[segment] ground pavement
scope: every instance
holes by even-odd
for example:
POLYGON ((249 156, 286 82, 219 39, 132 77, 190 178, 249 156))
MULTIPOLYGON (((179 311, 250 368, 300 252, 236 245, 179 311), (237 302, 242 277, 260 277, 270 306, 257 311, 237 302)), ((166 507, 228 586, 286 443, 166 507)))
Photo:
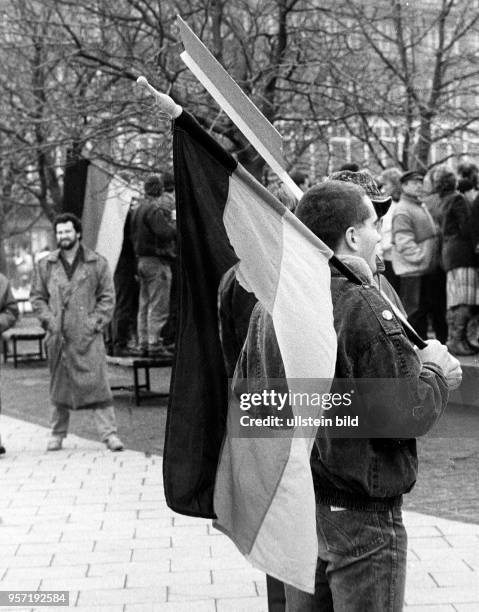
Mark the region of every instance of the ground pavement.
MULTIPOLYGON (((63 452, 45 453, 48 432, 44 427, 1 415, 1 432, 8 453, 0 459, 0 590, 67 590, 70 594, 70 606, 79 611, 130 612, 259 612, 267 610, 264 576, 245 561, 226 537, 213 530, 209 521, 175 515, 165 504, 161 476, 162 458, 134 451, 110 454, 101 444, 73 436, 68 436, 63 452)), ((408 612, 479 612, 479 526, 408 512, 405 517, 409 532, 409 563, 406 602, 408 612)), ((0 610, 62 610, 62 607, 2 608, 0 610)))

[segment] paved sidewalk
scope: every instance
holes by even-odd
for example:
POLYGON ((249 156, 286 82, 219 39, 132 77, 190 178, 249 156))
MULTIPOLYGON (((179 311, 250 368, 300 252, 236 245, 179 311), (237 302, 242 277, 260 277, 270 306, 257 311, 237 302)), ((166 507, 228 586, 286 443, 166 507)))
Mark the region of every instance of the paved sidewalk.
MULTIPOLYGON (((110 453, 100 444, 73 436, 68 437, 63 451, 49 454, 44 451, 48 433, 45 428, 2 415, 1 430, 7 453, 0 461, 0 590, 69 590, 70 606, 79 611, 130 612, 259 612, 267 610, 264 575, 246 563, 227 538, 212 529, 209 521, 175 515, 166 507, 161 480, 161 456, 148 457, 138 452, 110 453)), ((406 512, 410 548, 406 610, 413 612, 479 612, 479 526, 406 512)), ((14 608, 0 607, 0 610, 63 610, 61 607, 14 608)))

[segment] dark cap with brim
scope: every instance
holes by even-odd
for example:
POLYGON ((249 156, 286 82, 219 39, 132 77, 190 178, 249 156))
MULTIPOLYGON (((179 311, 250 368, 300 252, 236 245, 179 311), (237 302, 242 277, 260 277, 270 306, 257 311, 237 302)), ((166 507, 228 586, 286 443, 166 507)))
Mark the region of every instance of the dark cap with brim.
POLYGON ((328 180, 336 180, 350 182, 357 185, 363 189, 366 194, 371 200, 378 216, 379 217, 383 216, 390 207, 392 200, 391 196, 382 194, 373 178, 368 172, 362 171, 355 172, 346 170, 344 171, 339 171, 332 174, 328 177, 328 180))

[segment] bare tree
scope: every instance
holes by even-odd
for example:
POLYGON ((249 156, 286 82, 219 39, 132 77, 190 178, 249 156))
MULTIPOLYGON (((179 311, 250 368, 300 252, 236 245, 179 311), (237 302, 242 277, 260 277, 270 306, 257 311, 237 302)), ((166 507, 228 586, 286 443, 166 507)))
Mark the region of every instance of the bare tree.
POLYGON ((331 137, 342 132, 369 153, 369 157, 377 166, 428 167, 432 147, 466 134, 477 135, 478 56, 476 46, 479 11, 456 0, 435 0, 419 9, 404 0, 335 0, 318 5, 317 0, 237 0, 116 0, 4 0, 0 42, 5 67, 0 78, 3 94, 0 109, 0 165, 4 176, 2 206, 5 215, 24 206, 34 220, 37 209, 51 219, 62 203, 62 169, 66 161, 87 152, 92 159, 101 158, 132 179, 141 177, 141 172, 171 164, 169 124, 159 117, 152 98, 132 85, 139 74, 143 74, 160 90, 168 92, 184 106, 257 176, 263 176, 266 165, 185 67, 178 56, 181 50, 175 24, 177 13, 183 17, 266 116, 284 135, 288 168, 301 165, 309 168, 311 151, 329 156, 331 137))
MULTIPOLYGON (((296 71, 302 71, 298 16, 310 12, 300 0, 269 0, 257 3, 246 1, 230 3, 219 0, 202 0, 155 3, 145 0, 125 0, 118 6, 109 8, 107 3, 90 0, 81 2, 85 15, 92 19, 109 23, 108 37, 99 44, 82 35, 83 30, 76 15, 75 24, 69 24, 64 15, 65 10, 77 5, 67 0, 55 3, 63 26, 76 50, 77 61, 119 78, 133 79, 140 73, 145 74, 157 88, 168 92, 181 104, 193 111, 199 120, 221 138, 227 147, 234 151, 240 160, 258 177, 263 173, 264 163, 227 117, 223 115, 179 59, 180 46, 177 39, 175 23, 176 13, 180 13, 263 112, 270 121, 284 121, 286 104, 292 100, 294 86, 288 86, 296 71)), ((144 120, 144 129, 148 129, 144 120)))
POLYGON ((475 102, 479 93, 477 39, 479 20, 479 9, 457 0, 440 0, 419 4, 396 0, 368 3, 357 0, 344 0, 334 4, 336 9, 330 13, 331 39, 341 37, 343 56, 341 61, 329 62, 328 87, 318 88, 316 100, 328 111, 329 121, 342 125, 349 134, 369 147, 371 155, 379 166, 395 164, 404 168, 427 168, 431 162, 430 156, 432 145, 443 142, 450 142, 467 134, 476 138, 479 111, 475 102), (384 127, 389 132, 390 142, 384 140, 384 127))

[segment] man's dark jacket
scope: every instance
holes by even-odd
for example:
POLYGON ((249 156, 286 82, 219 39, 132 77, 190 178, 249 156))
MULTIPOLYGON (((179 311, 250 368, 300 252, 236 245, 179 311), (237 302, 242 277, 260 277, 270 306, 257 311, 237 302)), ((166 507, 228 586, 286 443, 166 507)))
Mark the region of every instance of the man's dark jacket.
POLYGON ((131 219, 131 235, 134 249, 137 257, 158 257, 168 261, 175 257, 175 243, 176 229, 174 224, 171 219, 171 213, 166 204, 162 204, 162 199, 147 196, 132 214, 131 219))
MULTIPOLYGON (((387 393, 387 386, 380 390, 386 399, 382 402, 380 392, 365 399, 364 413, 369 418, 375 437, 361 438, 338 438, 330 435, 327 428, 319 428, 311 458, 311 465, 317 498, 321 503, 358 510, 385 510, 402 502, 402 494, 408 492, 415 484, 417 472, 416 437, 427 433, 443 413, 448 397, 447 383, 441 370, 433 364, 421 363, 414 347, 406 336, 400 323, 374 285, 371 271, 364 261, 358 258, 349 258, 346 262, 364 282, 360 285, 352 283, 333 268, 331 284, 335 327, 338 343, 335 379, 350 379, 353 386, 355 379, 391 380, 392 385, 399 380, 406 394, 387 393), (381 437, 382 428, 387 432, 396 431, 402 435, 381 437)), ((256 391, 257 381, 284 378, 285 372, 271 317, 261 304, 257 304, 252 313, 246 342, 239 359, 233 385, 247 379, 249 388, 256 391)))
POLYGON ((445 271, 449 271, 456 268, 463 267, 476 267, 479 263, 479 259, 475 252, 475 247, 478 239, 473 234, 473 220, 471 223, 471 211, 472 207, 467 201, 463 195, 458 192, 445 194, 441 199, 442 223, 442 263, 445 271))

